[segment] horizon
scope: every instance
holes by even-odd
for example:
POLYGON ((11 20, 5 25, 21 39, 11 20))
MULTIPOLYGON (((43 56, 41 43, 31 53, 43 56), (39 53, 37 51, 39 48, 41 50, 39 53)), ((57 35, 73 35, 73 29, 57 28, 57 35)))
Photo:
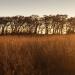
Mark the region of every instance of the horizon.
POLYGON ((1 17, 9 17, 22 16, 27 17, 32 16, 36 16, 36 15, 40 17, 44 17, 46 15, 46 16, 50 16, 51 15, 51 16, 62 15, 67 15, 69 17, 67 18, 74 17, 75 17, 75 16, 71 16, 67 14, 60 14, 56 13, 56 14, 45 14, 41 15, 37 14, 25 15, 12 15, 0 16, 1 17))

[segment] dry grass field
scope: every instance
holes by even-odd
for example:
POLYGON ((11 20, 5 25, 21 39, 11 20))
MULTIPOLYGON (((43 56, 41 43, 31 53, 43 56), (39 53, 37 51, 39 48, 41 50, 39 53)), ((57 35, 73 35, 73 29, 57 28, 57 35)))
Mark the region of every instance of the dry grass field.
POLYGON ((43 35, 39 36, 37 35, 38 36, 35 35, 31 36, 27 35, 29 36, 18 35, 20 36, 14 35, 15 36, 10 35, 8 36, 0 36, 0 75, 75 75, 75 35, 43 35))

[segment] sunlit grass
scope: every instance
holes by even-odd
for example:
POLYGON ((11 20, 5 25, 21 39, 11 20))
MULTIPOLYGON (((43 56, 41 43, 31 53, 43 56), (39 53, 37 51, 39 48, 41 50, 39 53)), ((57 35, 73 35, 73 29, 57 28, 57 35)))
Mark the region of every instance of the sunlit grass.
POLYGON ((38 36, 40 35, 35 36, 37 35, 29 36, 19 36, 16 35, 12 36, 0 36, 0 75, 67 75, 71 74, 73 75, 73 74, 75 70, 75 35, 42 35, 38 36))

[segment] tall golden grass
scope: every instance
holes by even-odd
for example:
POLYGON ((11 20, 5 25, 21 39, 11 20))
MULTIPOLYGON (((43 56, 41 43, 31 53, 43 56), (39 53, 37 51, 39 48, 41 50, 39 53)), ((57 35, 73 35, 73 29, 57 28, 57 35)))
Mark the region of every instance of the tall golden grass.
POLYGON ((35 36, 22 36, 18 35, 20 36, 14 35, 16 36, 0 36, 0 75, 75 75, 75 35, 54 35, 50 36, 52 35, 39 36, 33 35, 35 36))

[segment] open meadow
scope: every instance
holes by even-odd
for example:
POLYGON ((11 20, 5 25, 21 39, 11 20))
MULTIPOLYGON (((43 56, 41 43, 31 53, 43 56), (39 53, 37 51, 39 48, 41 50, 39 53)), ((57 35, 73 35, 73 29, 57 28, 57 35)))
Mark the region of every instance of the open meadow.
POLYGON ((0 75, 75 75, 75 35, 24 35, 26 36, 22 35, 6 35, 8 36, 3 35, 5 36, 0 36, 0 75))

